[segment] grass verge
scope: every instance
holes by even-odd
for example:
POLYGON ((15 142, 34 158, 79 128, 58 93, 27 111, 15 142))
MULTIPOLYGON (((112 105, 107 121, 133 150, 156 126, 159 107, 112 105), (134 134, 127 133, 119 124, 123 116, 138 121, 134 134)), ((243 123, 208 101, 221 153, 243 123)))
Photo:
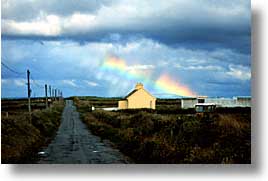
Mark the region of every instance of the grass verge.
POLYGON ((2 117, 1 122, 1 162, 5 164, 12 163, 34 163, 35 157, 38 150, 47 143, 53 137, 57 130, 60 124, 61 116, 64 106, 64 102, 54 102, 50 109, 37 110, 32 113, 32 119, 30 122, 28 114, 22 113, 19 115, 12 115, 8 117, 2 117))

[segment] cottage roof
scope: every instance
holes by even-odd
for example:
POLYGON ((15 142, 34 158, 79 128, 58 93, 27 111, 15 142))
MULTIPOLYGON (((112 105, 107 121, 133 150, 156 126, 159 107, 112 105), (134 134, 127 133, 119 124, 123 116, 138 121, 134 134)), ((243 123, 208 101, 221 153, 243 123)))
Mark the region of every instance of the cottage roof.
POLYGON ((133 91, 131 91, 128 95, 123 98, 123 100, 125 100, 131 96, 138 91, 141 90, 145 91, 147 94, 154 98, 156 97, 152 96, 149 92, 144 89, 142 84, 140 83, 138 83, 133 91))
POLYGON ((140 89, 135 89, 129 93, 126 97, 123 98, 126 99, 132 95, 140 89))

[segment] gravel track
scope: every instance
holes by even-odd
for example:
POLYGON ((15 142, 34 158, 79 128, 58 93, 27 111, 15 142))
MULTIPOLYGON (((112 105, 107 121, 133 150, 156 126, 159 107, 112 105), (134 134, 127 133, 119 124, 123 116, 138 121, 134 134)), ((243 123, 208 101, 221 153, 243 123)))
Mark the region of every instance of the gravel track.
POLYGON ((67 100, 62 116, 61 124, 53 141, 45 148, 40 152, 40 159, 38 163, 51 164, 87 164, 92 163, 92 164, 115 163, 129 163, 129 159, 116 149, 112 147, 108 141, 101 141, 101 139, 90 132, 87 127, 80 119, 79 114, 76 110, 76 108, 71 100, 67 100))

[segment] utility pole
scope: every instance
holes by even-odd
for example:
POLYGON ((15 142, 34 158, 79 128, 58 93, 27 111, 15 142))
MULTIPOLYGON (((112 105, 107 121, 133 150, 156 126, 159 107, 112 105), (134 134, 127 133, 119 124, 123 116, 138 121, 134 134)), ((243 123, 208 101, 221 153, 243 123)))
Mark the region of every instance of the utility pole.
POLYGON ((49 90, 50 98, 51 100, 51 85, 49 85, 49 90))
POLYGON ((55 102, 57 99, 57 89, 55 89, 55 102))
POLYGON ((52 102, 51 91, 51 85, 49 85, 49 93, 50 97, 49 106, 49 108, 52 102))
POLYGON ((47 84, 45 84, 45 97, 46 101, 45 99, 46 103, 46 108, 48 108, 48 103, 47 90, 47 84))
POLYGON ((30 119, 30 123, 31 121, 31 96, 30 81, 30 72, 31 71, 27 70, 27 84, 28 98, 28 108, 30 119))
POLYGON ((58 90, 58 100, 60 100, 60 90, 58 90))
POLYGON ((52 99, 54 102, 54 89, 52 87, 52 99))

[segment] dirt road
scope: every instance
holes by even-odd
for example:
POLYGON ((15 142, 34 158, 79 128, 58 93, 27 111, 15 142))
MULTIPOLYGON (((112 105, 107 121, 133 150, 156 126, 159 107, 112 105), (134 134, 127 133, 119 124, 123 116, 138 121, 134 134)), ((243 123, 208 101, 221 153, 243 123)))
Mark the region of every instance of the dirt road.
POLYGON ((129 163, 126 157, 116 149, 111 146, 108 141, 102 141, 99 137, 92 135, 83 122, 79 119, 79 114, 76 109, 71 100, 67 100, 66 105, 64 109, 62 117, 62 121, 56 136, 54 140, 49 144, 47 148, 44 148, 42 152, 39 152, 41 156, 38 163, 49 163, 53 164, 62 163, 62 164, 66 163, 73 164, 80 163, 84 164, 89 163, 129 163))

